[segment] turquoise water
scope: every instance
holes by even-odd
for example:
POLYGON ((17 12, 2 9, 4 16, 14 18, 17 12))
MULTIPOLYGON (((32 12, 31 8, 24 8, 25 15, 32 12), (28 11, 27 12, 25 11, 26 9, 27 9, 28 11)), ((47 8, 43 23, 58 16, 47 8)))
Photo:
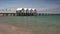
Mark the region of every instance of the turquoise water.
POLYGON ((60 16, 5 16, 3 17, 4 16, 0 17, 0 23, 8 23, 16 26, 22 28, 27 29, 31 31, 31 30, 39 33, 40 34, 41 33, 42 34, 49 34, 47 33, 54 34, 59 34, 60 32, 60 16), (44 32, 45 33, 43 33, 43 32, 44 32))

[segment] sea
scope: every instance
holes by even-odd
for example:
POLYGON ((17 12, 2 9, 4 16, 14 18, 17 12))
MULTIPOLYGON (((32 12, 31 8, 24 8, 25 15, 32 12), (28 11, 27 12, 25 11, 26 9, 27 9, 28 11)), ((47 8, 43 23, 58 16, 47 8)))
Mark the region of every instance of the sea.
POLYGON ((52 16, 1 16, 0 19, 0 23, 7 23, 15 26, 20 28, 24 28, 26 30, 33 31, 37 33, 38 34, 60 34, 60 15, 56 15, 52 16))

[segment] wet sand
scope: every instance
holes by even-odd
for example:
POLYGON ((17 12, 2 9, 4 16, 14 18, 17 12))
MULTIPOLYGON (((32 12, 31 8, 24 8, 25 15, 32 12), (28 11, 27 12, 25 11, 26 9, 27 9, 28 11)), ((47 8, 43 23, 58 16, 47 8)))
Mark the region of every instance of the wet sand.
POLYGON ((0 23, 0 34, 37 34, 31 31, 25 31, 23 28, 19 28, 15 26, 5 23, 0 23))

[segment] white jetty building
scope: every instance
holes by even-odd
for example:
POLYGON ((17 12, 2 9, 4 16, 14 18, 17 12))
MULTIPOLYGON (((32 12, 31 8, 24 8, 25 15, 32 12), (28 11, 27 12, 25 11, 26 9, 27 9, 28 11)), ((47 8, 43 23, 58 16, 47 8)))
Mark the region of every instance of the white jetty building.
POLYGON ((36 16, 37 10, 34 8, 17 8, 16 10, 17 16, 34 16, 32 15, 36 16))

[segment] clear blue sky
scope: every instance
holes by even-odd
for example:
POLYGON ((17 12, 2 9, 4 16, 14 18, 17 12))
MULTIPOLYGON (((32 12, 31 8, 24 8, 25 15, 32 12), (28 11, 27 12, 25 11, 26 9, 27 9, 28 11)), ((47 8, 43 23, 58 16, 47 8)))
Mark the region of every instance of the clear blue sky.
POLYGON ((16 8, 21 7, 34 8, 38 8, 40 9, 38 10, 44 11, 48 11, 55 12, 53 11, 58 12, 60 12, 60 0, 0 0, 0 8, 16 8), (39 8, 41 8, 45 8, 42 10, 39 8))

